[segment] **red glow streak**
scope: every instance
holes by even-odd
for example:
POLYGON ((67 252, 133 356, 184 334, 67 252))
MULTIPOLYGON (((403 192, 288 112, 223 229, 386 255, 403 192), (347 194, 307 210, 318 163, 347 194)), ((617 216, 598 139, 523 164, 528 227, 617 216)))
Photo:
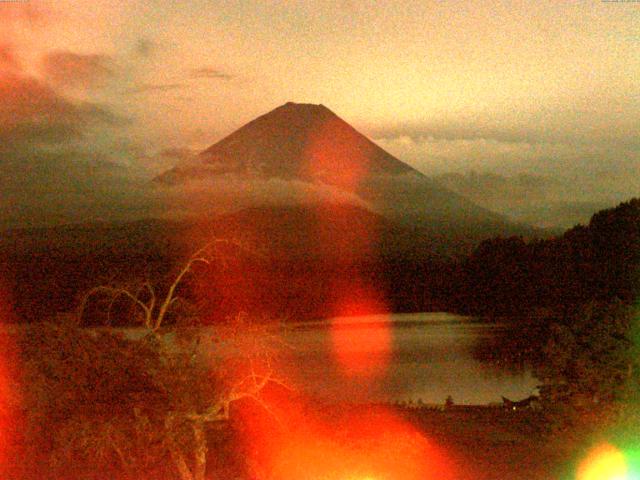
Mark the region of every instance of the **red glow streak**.
POLYGON ((576 480, 627 480, 628 469, 624 454, 612 445, 605 443, 592 450, 582 462, 578 469, 576 480))
MULTIPOLYGON (((15 353, 6 324, 10 315, 10 309, 6 303, 0 303, 0 477, 9 478, 12 465, 12 460, 16 453, 14 449, 17 440, 16 435, 18 423, 16 407, 18 393, 16 389, 16 362, 15 353)), ((0 300, 6 301, 8 294, 0 281, 0 300)))
POLYGON ((255 470, 266 477, 281 480, 297 480, 302 478, 310 480, 427 480, 432 479, 445 480, 459 478, 452 458, 408 424, 400 420, 387 410, 370 410, 365 413, 335 415, 331 418, 322 417, 298 406, 289 404, 272 409, 273 417, 265 413, 258 415, 251 421, 245 417, 244 421, 249 427, 245 432, 249 455, 249 462, 255 470))
MULTIPOLYGON (((10 456, 10 450, 12 442, 11 433, 13 429, 11 425, 13 418, 10 397, 11 399, 9 383, 10 384, 9 376, 6 370, 4 358, 0 358, 0 472, 5 472, 8 465, 8 461, 10 456)), ((3 348, 5 342, 0 342, 0 348, 3 348)))
MULTIPOLYGON (((333 353, 336 360, 345 375, 372 378, 384 374, 389 363, 392 351, 392 337, 389 316, 376 317, 376 324, 371 326, 345 325, 344 320, 336 319, 332 321, 330 332, 333 353)), ((339 299, 335 309, 336 316, 345 316, 371 312, 378 312, 387 310, 382 300, 375 290, 368 286, 355 284, 336 287, 336 291, 341 292, 344 297, 339 299)))
MULTIPOLYGON (((350 192, 356 192, 370 168, 370 146, 358 141, 357 137, 337 120, 329 120, 312 134, 308 140, 305 152, 306 167, 313 178, 341 187, 350 192)), ((334 205, 324 205, 317 208, 317 241, 321 250, 345 265, 361 265, 363 260, 370 261, 376 256, 375 246, 378 231, 375 216, 368 217, 334 205)), ((391 353, 391 334, 388 324, 384 323, 373 328, 342 328, 337 321, 331 326, 331 337, 334 357, 345 375, 373 378, 385 372, 391 353)), ((370 313, 388 312, 384 296, 367 277, 366 273, 353 266, 354 271, 342 272, 341 279, 332 286, 332 316, 337 317, 370 313)))
POLYGON ((314 129, 307 140, 307 144, 305 148, 305 165, 306 173, 323 182, 341 187, 348 191, 355 191, 366 173, 368 173, 370 161, 371 145, 359 142, 354 133, 349 130, 337 119, 330 119, 316 129, 314 129))

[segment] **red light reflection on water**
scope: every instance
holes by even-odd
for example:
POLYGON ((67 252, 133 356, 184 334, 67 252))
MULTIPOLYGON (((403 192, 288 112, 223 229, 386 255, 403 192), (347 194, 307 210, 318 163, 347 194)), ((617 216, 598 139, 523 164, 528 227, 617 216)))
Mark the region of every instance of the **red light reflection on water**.
MULTIPOLYGON (((385 374, 392 352, 392 335, 390 325, 390 319, 388 315, 376 315, 375 323, 358 325, 358 320, 354 320, 354 324, 345 323, 341 318, 332 320, 330 332, 333 354, 344 375, 372 378, 385 374)), ((335 311, 336 317, 372 312, 386 311, 385 305, 377 292, 369 286, 351 283, 335 289, 343 295, 338 301, 335 311)), ((369 318, 363 317, 361 322, 367 322, 369 318)))

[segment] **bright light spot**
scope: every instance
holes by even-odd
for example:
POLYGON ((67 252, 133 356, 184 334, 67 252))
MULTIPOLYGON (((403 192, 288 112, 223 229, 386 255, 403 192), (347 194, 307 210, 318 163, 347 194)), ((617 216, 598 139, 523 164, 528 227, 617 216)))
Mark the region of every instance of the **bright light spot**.
POLYGON ((385 374, 391 353, 391 336, 389 324, 382 324, 366 328, 354 327, 342 327, 337 323, 333 323, 331 331, 331 336, 335 358, 345 376, 376 377, 385 374))
POLYGON ((445 451, 394 414, 384 409, 357 413, 353 412, 314 414, 308 407, 300 408, 290 404, 282 411, 276 406, 273 410, 278 417, 278 421, 269 422, 269 418, 263 415, 250 424, 242 423, 248 427, 245 433, 251 455, 247 460, 267 477, 282 480, 297 480, 301 479, 326 480, 451 480, 460 478, 451 452, 445 451))
MULTIPOLYGON (((338 318, 332 321, 330 333, 334 357, 341 369, 343 374, 350 377, 355 376, 362 378, 373 378, 381 376, 386 372, 392 352, 392 337, 390 319, 388 315, 377 315, 372 317, 362 317, 364 324, 355 323, 351 325, 338 318), (371 318, 371 323, 367 325, 367 318, 371 318)), ((344 294, 344 298, 336 306, 336 316, 347 316, 370 311, 385 311, 386 309, 380 295, 372 289, 355 283, 338 289, 344 294)))
POLYGON ((317 127, 314 131, 309 134, 304 154, 306 160, 305 171, 314 178, 325 183, 341 186, 348 191, 355 191, 368 173, 372 159, 372 145, 365 141, 349 128, 345 128, 343 123, 338 119, 330 119, 317 127))
POLYGON ((628 475, 628 469, 624 454, 612 445, 608 444, 603 444, 591 451, 587 457, 581 464, 578 470, 577 480, 632 480, 628 475))

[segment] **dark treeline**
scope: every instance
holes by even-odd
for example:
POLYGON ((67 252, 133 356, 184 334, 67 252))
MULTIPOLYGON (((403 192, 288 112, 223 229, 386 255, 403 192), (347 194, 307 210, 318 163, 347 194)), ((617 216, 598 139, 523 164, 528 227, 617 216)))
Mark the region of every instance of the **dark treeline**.
POLYGON ((578 409, 587 408, 594 413, 638 397, 636 334, 637 296, 640 291, 640 199, 633 200, 594 214, 588 225, 575 227, 556 238, 526 242, 520 238, 500 238, 484 241, 454 269, 450 310, 462 313, 495 318, 514 324, 505 337, 494 339, 491 344, 479 346, 478 356, 502 363, 516 364, 523 362, 534 366, 534 373, 541 382, 541 395, 552 411, 563 406, 578 409))
MULTIPOLYGON (((180 293, 206 322, 232 317, 240 311, 256 316, 300 320, 321 318, 338 314, 364 314, 383 310, 397 312, 446 311, 489 317, 543 317, 568 312, 589 301, 608 302, 616 298, 627 304, 633 301, 640 285, 640 200, 636 199, 595 214, 587 226, 576 226, 559 237, 526 241, 520 237, 496 238, 483 241, 470 254, 454 258, 430 253, 417 240, 412 252, 403 249, 395 254, 387 247, 387 253, 350 263, 337 260, 296 256, 265 257, 260 253, 229 249, 219 263, 198 267, 183 283, 180 293), (348 296, 354 300, 345 305, 348 296)), ((130 287, 143 280, 152 282, 161 292, 191 251, 177 240, 186 230, 183 225, 157 225, 143 234, 125 236, 114 244, 108 241, 113 232, 105 230, 103 244, 88 244, 78 248, 68 241, 65 248, 44 244, 27 252, 18 250, 4 256, 0 273, 4 290, 18 320, 37 321, 74 309, 83 291, 104 283, 116 283, 130 287), (165 232, 175 227, 171 237, 165 232)), ((131 313, 125 305, 117 306, 111 320, 125 325, 131 313)), ((95 316, 92 321, 99 324, 104 320, 95 316)))
POLYGON ((640 199, 633 199, 614 208, 595 213, 587 226, 578 225, 557 238, 526 242, 521 238, 499 238, 483 241, 455 270, 450 307, 454 310, 464 313, 492 316, 524 316, 549 312, 568 312, 589 301, 610 302, 617 299, 626 304, 634 303, 640 284, 640 199))

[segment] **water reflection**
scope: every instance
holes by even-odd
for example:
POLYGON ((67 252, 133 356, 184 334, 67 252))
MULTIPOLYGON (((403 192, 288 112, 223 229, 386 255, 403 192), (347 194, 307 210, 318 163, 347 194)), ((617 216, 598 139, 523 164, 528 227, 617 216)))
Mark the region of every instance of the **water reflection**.
MULTIPOLYGON (((519 349, 524 353, 528 335, 520 336, 506 324, 490 323, 476 319, 445 313, 415 313, 336 318, 327 320, 284 325, 277 335, 281 340, 274 345, 273 362, 279 373, 293 389, 317 402, 389 403, 402 402, 419 402, 442 405, 450 395, 456 404, 485 404, 501 402, 501 396, 516 399, 525 398, 537 392, 538 380, 532 377, 531 368, 532 355, 513 353, 519 349), (341 358, 335 355, 335 331, 342 331, 341 356, 353 359, 364 359, 368 364, 385 365, 384 369, 374 371, 367 375, 353 375, 345 371, 341 358), (380 328, 391 335, 391 348, 386 342, 370 341, 380 337, 380 328)), ((214 340, 200 344, 206 355, 233 355, 219 339, 214 327, 206 327, 201 337, 214 340)), ((144 330, 130 330, 126 334, 133 339, 144 334, 144 330)), ((178 341, 170 334, 165 337, 169 344, 178 341)))
MULTIPOLYGON (((534 393, 538 381, 534 379, 526 362, 497 361, 507 357, 505 352, 496 350, 508 333, 508 327, 444 313, 391 314, 392 353, 387 369, 372 380, 344 376, 332 355, 329 322, 306 323, 289 327, 284 331, 285 343, 290 346, 281 363, 294 384, 305 393, 320 401, 386 402, 409 401, 442 404, 449 395, 459 404, 485 404, 500 401, 501 395, 511 398, 522 398, 534 393)), ((331 325, 349 332, 350 341, 343 344, 353 355, 382 356, 387 354, 365 339, 376 337, 378 328, 387 328, 389 317, 366 316, 366 317, 332 319, 331 325)))

